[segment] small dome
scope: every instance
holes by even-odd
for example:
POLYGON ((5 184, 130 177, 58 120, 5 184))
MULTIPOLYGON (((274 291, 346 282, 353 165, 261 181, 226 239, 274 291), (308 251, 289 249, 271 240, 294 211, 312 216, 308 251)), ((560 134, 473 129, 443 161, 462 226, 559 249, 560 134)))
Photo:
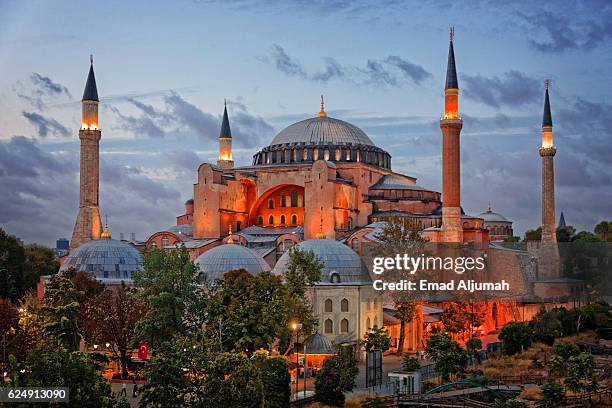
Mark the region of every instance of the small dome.
POLYGON ((305 349, 306 354, 335 354, 335 351, 332 342, 325 336, 317 332, 306 339, 304 343, 305 349))
POLYGON ((90 273, 98 280, 106 283, 123 281, 127 282, 131 282, 133 273, 141 269, 142 260, 140 252, 131 245, 124 242, 112 239, 99 239, 89 241, 81 245, 70 253, 60 269, 60 273, 68 270, 72 268, 76 271, 90 273))
POLYGON ((183 236, 191 237, 193 233, 193 229, 191 224, 182 224, 178 225, 172 226, 167 229, 167 231, 171 232, 179 236, 180 237, 185 237, 183 236))
POLYGON ((357 145, 364 145, 375 146, 372 140, 359 128, 347 122, 330 117, 324 116, 304 120, 293 124, 287 127, 277 134, 270 144, 272 146, 274 145, 298 143, 315 144, 333 144, 338 145, 351 143, 357 145))
POLYGON ((185 205, 187 205, 194 204, 194 200, 195 199, 191 198, 185 201, 185 205))
POLYGON ((478 215, 478 218, 482 218, 485 222, 511 222, 507 218, 502 215, 498 213, 496 213, 490 210, 488 210, 478 215))
MULTIPOLYGON (((361 285, 368 284, 372 282, 368 272, 363 262, 357 253, 347 246, 337 241, 328 239, 317 239, 300 242, 297 246, 304 251, 312 251, 319 260, 325 265, 322 274, 319 284, 361 285)), ((285 271, 289 258, 290 251, 286 251, 278 261, 273 271, 274 274, 280 275, 285 271)))
POLYGON ((224 274, 230 271, 241 269, 245 270, 252 274, 256 274, 265 271, 270 271, 270 267, 266 261, 258 254, 247 247, 235 244, 224 244, 211 249, 205 252, 197 258, 194 263, 199 267, 207 281, 213 281, 217 279, 222 279, 224 274))

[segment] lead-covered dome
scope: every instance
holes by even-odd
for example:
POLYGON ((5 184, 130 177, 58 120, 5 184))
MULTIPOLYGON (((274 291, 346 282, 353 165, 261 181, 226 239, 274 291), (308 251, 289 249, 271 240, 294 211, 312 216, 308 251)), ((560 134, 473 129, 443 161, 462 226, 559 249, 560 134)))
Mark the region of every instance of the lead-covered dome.
POLYGON ((205 252, 197 258, 194 263, 199 267, 201 272, 206 280, 213 282, 218 279, 223 279, 223 275, 230 271, 243 269, 252 274, 256 274, 265 271, 270 271, 271 269, 267 262, 259 254, 247 247, 235 244, 224 244, 211 249, 205 252))
MULTIPOLYGON (((319 261, 323 263, 324 267, 320 280, 318 284, 361 285, 371 284, 372 282, 366 267, 359 255, 347 246, 337 241, 328 239, 315 239, 301 242, 296 246, 303 251, 312 251, 319 261)), ((290 254, 289 250, 280 257, 273 270, 273 274, 279 275, 283 274, 286 269, 290 254)))
POLYGON ((105 283, 122 282, 120 281, 131 282, 133 273, 137 271, 141 270, 142 260, 140 252, 128 243, 112 239, 101 238, 101 239, 88 241, 78 247, 70 253, 63 264, 60 269, 60 273, 72 269, 78 272, 84 272, 92 274, 94 278, 105 283))
POLYGON ((347 122, 326 116, 307 119, 293 124, 287 127, 275 136, 270 145, 277 145, 297 143, 316 144, 349 144, 375 146, 371 139, 359 128, 347 122))

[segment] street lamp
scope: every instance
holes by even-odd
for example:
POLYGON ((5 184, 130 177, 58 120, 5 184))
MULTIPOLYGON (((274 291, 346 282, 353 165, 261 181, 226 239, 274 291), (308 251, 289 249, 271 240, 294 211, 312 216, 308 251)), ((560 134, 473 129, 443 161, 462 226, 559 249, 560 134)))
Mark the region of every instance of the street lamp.
POLYGON ((298 339, 299 331, 302 327, 302 323, 292 322, 291 327, 295 333, 295 342, 294 351, 296 355, 296 399, 297 401, 299 390, 299 355, 298 351, 299 351, 297 346, 298 344, 298 339))

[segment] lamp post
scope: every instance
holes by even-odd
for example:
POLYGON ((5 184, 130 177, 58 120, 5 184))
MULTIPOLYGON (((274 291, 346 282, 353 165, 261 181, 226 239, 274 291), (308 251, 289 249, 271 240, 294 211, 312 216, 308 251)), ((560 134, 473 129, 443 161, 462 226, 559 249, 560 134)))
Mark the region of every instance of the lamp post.
POLYGON ((299 331, 302 327, 302 323, 299 323, 295 322, 291 324, 291 328, 292 328, 295 334, 295 340, 294 351, 296 355, 296 400, 298 399, 299 387, 299 356, 298 341, 299 331))

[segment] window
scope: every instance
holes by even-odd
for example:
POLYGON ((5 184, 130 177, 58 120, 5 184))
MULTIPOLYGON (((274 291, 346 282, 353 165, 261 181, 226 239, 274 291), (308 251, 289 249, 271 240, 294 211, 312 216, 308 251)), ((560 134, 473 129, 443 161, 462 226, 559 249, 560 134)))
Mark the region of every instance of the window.
POLYGON ((300 195, 298 195, 298 199, 297 204, 298 207, 303 207, 303 197, 300 193, 300 195))
POLYGON ((348 229, 351 230, 353 229, 353 221, 352 217, 348 217, 348 229))
POLYGON ((330 334, 333 333, 333 321, 330 319, 326 319, 324 325, 326 334, 330 334))
POLYGON ((298 218, 296 214, 293 214, 291 220, 291 224, 293 225, 297 225, 298 221, 298 218))
POLYGON ((257 224, 261 226, 262 224, 263 226, 263 217, 261 216, 259 216, 257 220, 257 224))
POLYGON ((342 319, 341 322, 341 333, 348 333, 349 329, 349 321, 346 319, 342 319))
POLYGON ((378 328, 378 321, 377 317, 374 317, 374 323, 373 328, 376 329, 378 328))
POLYGON ((333 301, 330 299, 326 299, 325 301, 324 308, 325 312, 329 313, 333 312, 333 301))
POLYGON ((268 209, 274 209, 274 201, 272 198, 268 200, 268 209))
POLYGON ((369 316, 366 320, 366 330, 369 330, 371 327, 371 322, 369 316))
POLYGON ((315 147, 313 150, 313 161, 319 160, 318 159, 319 151, 318 147, 315 147))
POLYGON ((268 224, 273 225, 274 223, 274 217, 271 215, 270 215, 268 220, 268 224))
POLYGON ((152 250, 157 249, 157 244, 154 242, 152 242, 151 247, 152 250))
POLYGON ((285 225, 286 220, 285 215, 281 215, 280 219, 280 223, 281 225, 285 225))
POLYGON ((358 238, 353 238, 351 241, 351 247, 354 251, 358 253, 359 251, 359 242, 358 238))
POLYGON ((286 207, 286 195, 281 195, 281 207, 286 207))
POLYGON ((333 283, 340 283, 340 277, 338 273, 332 273, 330 277, 330 282, 333 283))
POLYGON ((169 241, 168 237, 164 236, 162 239, 162 248, 165 248, 169 246, 169 241))
POLYGON ((302 161, 307 161, 308 159, 308 151, 305 147, 303 150, 302 159, 302 161))
POLYGON ((324 151, 324 160, 328 161, 330 157, 330 153, 328 148, 325 148, 324 151))
POLYGON ((341 304, 341 312, 348 312, 349 307, 349 303, 347 299, 342 299, 341 304))
POLYGON ((242 222, 238 221, 236 223, 236 232, 239 232, 241 229, 241 223, 242 222))
POLYGON ((291 207, 297 207, 298 205, 298 195, 296 190, 293 190, 291 193, 291 207))
POLYGON ((342 148, 338 147, 336 149, 335 155, 335 159, 336 161, 340 161, 341 159, 341 149, 342 148))

